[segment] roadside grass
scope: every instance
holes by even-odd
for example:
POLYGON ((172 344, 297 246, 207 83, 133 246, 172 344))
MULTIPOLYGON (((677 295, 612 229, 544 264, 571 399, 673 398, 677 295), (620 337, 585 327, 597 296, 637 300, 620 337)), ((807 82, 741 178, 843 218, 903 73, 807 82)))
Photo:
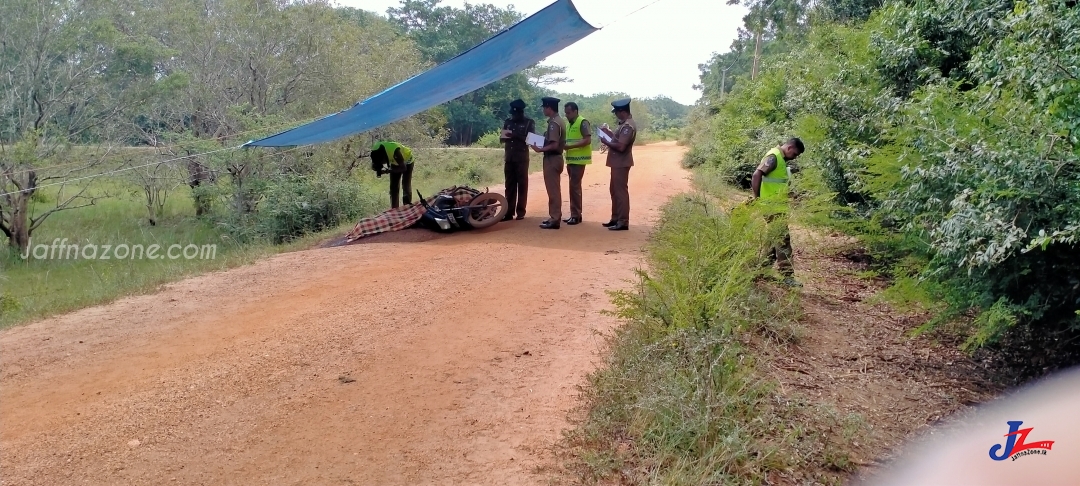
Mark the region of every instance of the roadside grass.
MULTIPOLYGON (((309 248, 352 229, 353 221, 279 245, 263 241, 241 243, 230 237, 226 227, 211 220, 195 218, 191 191, 185 186, 179 188, 166 199, 164 215, 154 226, 148 225, 145 208, 134 184, 118 178, 96 180, 91 190, 115 195, 90 207, 53 214, 32 236, 31 253, 36 245, 52 245, 55 240, 67 239, 65 245, 98 245, 103 255, 103 245, 112 245, 108 254, 116 257, 116 245, 142 245, 142 258, 133 252, 123 259, 63 259, 58 247, 55 259, 19 258, 15 251, 4 246, 0 251, 0 328, 111 301, 122 296, 152 292, 163 284, 202 273, 238 267, 277 253, 309 248), (217 245, 213 258, 185 258, 182 248, 192 245, 217 245), (145 258, 147 247, 158 244, 157 259, 145 258), (182 245, 172 252, 179 258, 169 258, 170 245, 182 245)), ((419 190, 426 196, 449 186, 497 184, 502 182, 502 149, 418 149, 413 191, 419 190)), ((367 212, 373 214, 389 208, 388 177, 377 178, 364 166, 357 168, 353 178, 365 194, 378 194, 379 205, 367 212)), ((55 194, 35 198, 40 211, 49 209, 55 194)), ((531 169, 540 170, 539 157, 535 157, 531 169)))
POLYGON ((706 174, 695 181, 706 191, 678 196, 666 205, 648 248, 648 271, 639 271, 635 290, 613 292, 614 314, 625 322, 608 338, 609 353, 603 365, 588 376, 580 407, 571 414, 572 429, 565 434, 561 450, 564 470, 582 484, 676 484, 697 485, 803 483, 839 483, 844 471, 853 470, 848 446, 860 427, 858 417, 845 416, 788 390, 782 392, 767 371, 771 357, 798 341, 799 296, 770 282, 776 275, 759 264, 770 230, 754 207, 732 204, 730 193, 706 174))

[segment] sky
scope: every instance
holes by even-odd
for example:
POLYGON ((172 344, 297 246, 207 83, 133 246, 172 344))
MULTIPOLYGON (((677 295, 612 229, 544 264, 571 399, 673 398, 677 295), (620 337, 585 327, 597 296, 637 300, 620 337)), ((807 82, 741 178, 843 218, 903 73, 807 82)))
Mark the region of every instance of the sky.
MULTIPOLYGON (((724 0, 573 0, 585 20, 600 30, 542 61, 543 64, 565 66, 571 82, 550 87, 558 91, 586 95, 604 92, 624 92, 635 98, 646 98, 664 95, 684 104, 694 104, 702 94, 692 86, 700 82, 698 65, 707 62, 714 53, 726 52, 736 36, 746 11, 744 7, 726 5, 724 0), (639 56, 625 67, 626 60, 615 54, 624 48, 636 51, 639 56)), ((515 10, 529 16, 550 4, 555 0, 471 0, 471 4, 490 3, 503 8, 512 5, 515 10)), ((385 16, 387 8, 400 6, 399 0, 334 0, 337 4, 372 11, 385 16)), ((441 5, 461 8, 466 0, 442 0, 441 5)))

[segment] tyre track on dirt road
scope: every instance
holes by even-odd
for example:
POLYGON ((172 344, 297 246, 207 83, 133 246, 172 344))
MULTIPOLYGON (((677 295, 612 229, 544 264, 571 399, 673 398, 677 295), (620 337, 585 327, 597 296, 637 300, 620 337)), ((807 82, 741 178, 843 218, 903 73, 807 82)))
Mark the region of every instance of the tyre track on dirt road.
POLYGON ((0 332, 0 484, 525 484, 543 483, 537 468, 551 462, 549 447, 558 439, 584 374, 595 366, 603 340, 595 333, 609 331, 617 322, 600 312, 611 307, 604 290, 625 287, 639 261, 656 210, 670 197, 690 187, 680 164, 683 148, 667 143, 634 148, 637 164, 631 174, 631 231, 611 232, 599 226, 609 216, 608 171, 599 152, 585 174, 585 223, 552 231, 537 228, 547 212, 541 173, 531 175, 528 218, 477 231, 441 236, 420 229, 381 235, 351 245, 281 254, 249 266, 183 280, 150 295, 132 297, 0 332))

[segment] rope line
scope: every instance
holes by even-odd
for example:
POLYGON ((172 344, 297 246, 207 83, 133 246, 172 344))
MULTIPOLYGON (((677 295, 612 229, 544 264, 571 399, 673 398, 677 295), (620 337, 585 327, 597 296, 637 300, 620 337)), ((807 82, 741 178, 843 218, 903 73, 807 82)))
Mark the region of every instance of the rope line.
POLYGON ((601 27, 602 28, 606 28, 632 15, 663 0, 653 0, 653 1, 611 22, 601 27))
MULTIPOLYGON (((97 174, 69 179, 62 181, 36 186, 34 190, 52 186, 63 185, 72 182, 100 177, 116 173, 147 167, 154 165, 170 163, 179 160, 187 159, 240 148, 240 145, 235 147, 228 147, 198 154, 188 155, 142 165, 122 168, 97 174)), ((26 190, 17 190, 10 192, 2 193, 0 196, 6 196, 20 193, 26 190)))
MULTIPOLYGON (((270 127, 258 128, 224 136, 225 139, 243 136, 257 132, 264 131, 275 132, 289 127, 302 125, 317 120, 322 117, 315 117, 304 120, 286 123, 270 127)), ((213 141, 213 139, 195 139, 183 142, 178 142, 173 144, 149 146, 117 146, 116 148, 121 150, 128 149, 154 149, 159 151, 165 149, 173 149, 213 141)), ((82 164, 82 161, 61 164, 29 169, 7 173, 11 175, 17 175, 30 172, 50 170, 60 168, 82 164)), ((190 156, 195 156, 200 154, 194 154, 190 156)), ((149 155, 140 155, 143 156, 151 156, 149 155)), ((156 155, 164 155, 160 153, 156 155)))

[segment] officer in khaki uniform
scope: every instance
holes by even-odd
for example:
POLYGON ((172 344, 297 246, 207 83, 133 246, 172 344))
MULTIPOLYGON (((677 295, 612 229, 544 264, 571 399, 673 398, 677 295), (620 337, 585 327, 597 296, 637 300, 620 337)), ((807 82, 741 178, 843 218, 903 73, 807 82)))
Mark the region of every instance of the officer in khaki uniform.
POLYGON ((613 112, 618 120, 619 126, 614 134, 606 125, 600 128, 611 140, 600 140, 608 148, 606 165, 611 168, 610 182, 609 186, 612 203, 612 210, 611 221, 602 224, 610 230, 628 230, 629 220, 630 200, 628 190, 628 179, 630 170, 634 163, 632 151, 637 132, 636 123, 632 117, 630 110, 631 98, 626 98, 612 102, 613 112))
POLYGON ((559 115, 558 106, 559 98, 543 97, 542 104, 544 113, 548 118, 544 147, 532 147, 534 151, 543 153, 543 174, 548 197, 549 218, 539 226, 545 229, 559 229, 561 221, 561 176, 564 166, 564 159, 563 152, 566 140, 566 123, 559 115))
POLYGON ((579 106, 573 102, 569 102, 564 105, 564 112, 568 123, 565 149, 566 169, 569 176, 570 217, 564 220, 568 225, 575 225, 582 222, 582 181, 585 171, 586 165, 591 164, 592 150, 591 126, 590 122, 579 115, 579 106))

